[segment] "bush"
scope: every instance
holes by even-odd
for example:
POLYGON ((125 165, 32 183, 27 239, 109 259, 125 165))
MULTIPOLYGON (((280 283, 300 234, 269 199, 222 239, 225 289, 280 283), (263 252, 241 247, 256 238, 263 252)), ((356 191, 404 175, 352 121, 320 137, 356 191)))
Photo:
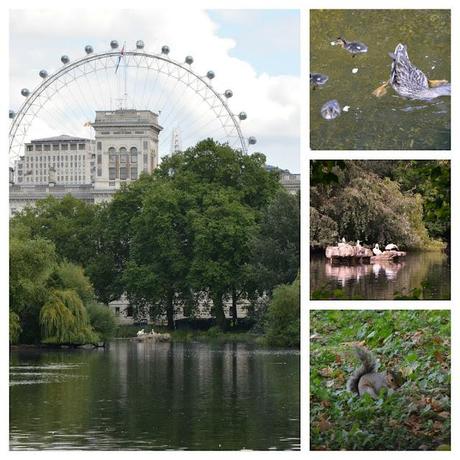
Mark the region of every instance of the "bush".
POLYGON ((9 314, 9 342, 12 344, 17 343, 20 334, 22 330, 20 323, 20 320, 19 316, 15 313, 10 311, 9 314))
POLYGON ((87 309, 91 325, 98 336, 100 341, 105 342, 109 340, 113 337, 115 333, 116 325, 115 317, 110 309, 106 305, 95 303, 87 305, 87 309))
POLYGON ((291 285, 281 285, 274 290, 272 300, 268 308, 266 319, 266 335, 267 343, 272 346, 287 347, 300 347, 300 280, 298 276, 297 278, 291 285))

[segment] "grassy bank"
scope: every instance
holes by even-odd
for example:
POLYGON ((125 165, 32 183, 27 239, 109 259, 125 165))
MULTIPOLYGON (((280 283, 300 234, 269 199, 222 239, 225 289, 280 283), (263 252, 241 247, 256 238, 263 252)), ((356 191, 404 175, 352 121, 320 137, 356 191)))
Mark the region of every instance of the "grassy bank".
POLYGON ((450 313, 446 311, 378 311, 312 311, 311 316, 310 364, 311 414, 311 449, 316 450, 450 450, 450 313), (398 390, 375 401, 368 397, 360 398, 346 390, 346 381, 358 365, 351 346, 356 342, 360 342, 374 352, 381 364, 379 369, 397 369, 403 374, 405 382, 398 390))

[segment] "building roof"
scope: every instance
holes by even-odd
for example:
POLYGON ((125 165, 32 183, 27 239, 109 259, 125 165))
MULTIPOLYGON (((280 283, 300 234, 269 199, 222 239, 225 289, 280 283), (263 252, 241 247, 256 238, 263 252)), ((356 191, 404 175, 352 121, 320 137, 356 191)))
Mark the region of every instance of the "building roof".
POLYGON ((71 136, 62 134, 64 135, 52 137, 37 139, 31 140, 30 144, 31 143, 42 143, 63 142, 91 142, 91 139, 84 138, 71 136))

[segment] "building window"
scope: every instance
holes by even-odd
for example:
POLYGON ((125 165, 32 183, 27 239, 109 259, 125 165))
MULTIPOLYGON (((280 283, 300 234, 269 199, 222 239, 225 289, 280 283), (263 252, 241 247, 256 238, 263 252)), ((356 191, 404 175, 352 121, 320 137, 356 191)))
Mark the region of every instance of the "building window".
POLYGON ((85 144, 78 144, 78 150, 84 150, 85 148, 85 144))
POLYGON ((143 141, 143 150, 146 150, 144 151, 148 150, 148 141, 143 141))
POLYGON ((97 150, 100 151, 102 150, 102 142, 98 141, 97 144, 97 150))
POLYGON ((61 144, 61 150, 63 151, 67 151, 68 149, 68 144, 61 144))
POLYGON ((128 169, 125 167, 120 167, 120 178, 121 180, 125 180, 127 179, 128 169))
POLYGON ((110 135, 110 132, 104 131, 106 132, 101 132, 101 135, 110 135))
POLYGON ((36 145, 35 147, 35 151, 42 151, 42 145, 36 145))
POLYGON ((97 169, 97 173, 98 177, 102 176, 102 168, 98 167, 97 169))
POLYGON ((135 131, 135 134, 144 134, 144 131, 135 131))
POLYGON ((138 177, 138 172, 137 167, 132 167, 131 170, 131 180, 136 180, 138 177))
POLYGON ((53 144, 52 148, 54 152, 55 151, 58 151, 59 149, 59 144, 53 144))
POLYGON ((74 151, 77 150, 77 144, 70 144, 70 150, 74 151))
POLYGON ((110 167, 109 170, 109 180, 115 180, 116 178, 116 168, 114 167, 110 167))
POLYGON ((49 151, 51 150, 51 146, 47 144, 45 144, 44 147, 44 151, 49 151))
POLYGON ((27 145, 27 149, 26 150, 30 152, 31 151, 33 151, 33 145, 27 145))
POLYGON ((148 156, 149 155, 145 154, 143 156, 144 165, 147 165, 148 163, 148 156))

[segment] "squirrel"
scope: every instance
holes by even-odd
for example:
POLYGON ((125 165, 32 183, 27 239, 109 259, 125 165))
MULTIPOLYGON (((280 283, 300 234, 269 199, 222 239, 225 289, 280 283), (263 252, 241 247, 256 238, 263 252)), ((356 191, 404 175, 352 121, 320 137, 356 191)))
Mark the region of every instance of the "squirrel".
POLYGON ((362 364, 359 368, 355 370, 351 377, 347 380, 347 389, 352 392, 362 396, 367 393, 373 398, 378 399, 381 388, 390 388, 394 390, 401 386, 402 380, 401 374, 396 371, 388 371, 384 373, 377 372, 377 362, 371 351, 359 346, 355 346, 355 352, 362 364))

